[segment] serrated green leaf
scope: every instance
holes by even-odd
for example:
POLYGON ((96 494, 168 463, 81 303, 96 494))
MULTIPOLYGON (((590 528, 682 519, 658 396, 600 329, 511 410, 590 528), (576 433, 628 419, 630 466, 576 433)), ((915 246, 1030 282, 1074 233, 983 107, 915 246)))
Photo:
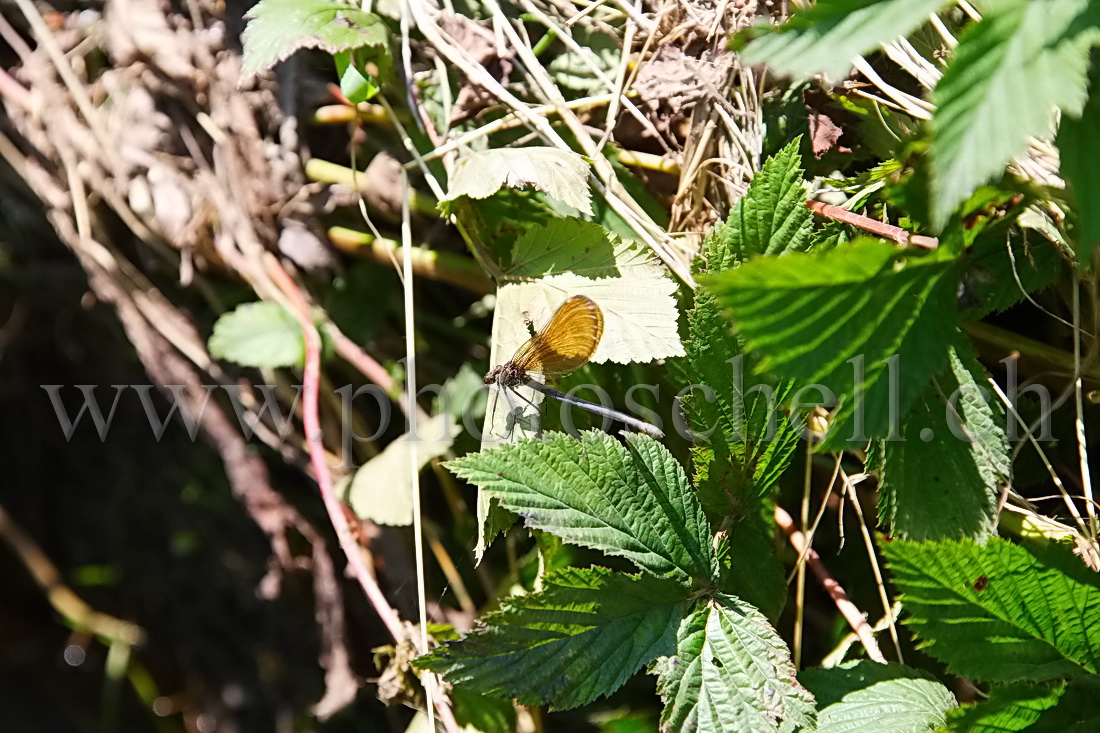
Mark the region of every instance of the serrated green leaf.
POLYGON ((1012 733, 1027 729, 1038 720, 1044 711, 1057 705, 1065 690, 1065 684, 1045 685, 1021 685, 998 685, 993 688, 987 700, 955 709, 949 712, 945 731, 963 733, 1012 733))
POLYGON ((800 136, 766 161, 759 173, 754 176, 745 195, 734 206, 725 222, 717 224, 707 239, 702 258, 704 269, 712 273, 729 268, 751 256, 765 254, 773 255, 807 250, 812 242, 812 214, 805 204, 807 192, 799 152, 800 136))
POLYGON ((696 731, 743 733, 789 731, 800 725, 812 727, 814 717, 813 698, 797 681, 788 649, 761 613, 748 604, 732 596, 718 595, 683 620, 677 635, 676 655, 656 661, 649 671, 658 674, 658 690, 665 703, 661 728, 672 731, 696 731))
POLYGON ((214 358, 229 360, 243 366, 272 368, 298 366, 304 362, 304 337, 297 319, 280 304, 271 302, 256 302, 242 305, 231 312, 222 315, 215 324, 207 347, 214 358))
POLYGON ((578 210, 585 215, 591 216, 593 212, 587 178, 589 165, 581 155, 549 147, 527 147, 510 149, 493 149, 469 154, 459 160, 454 169, 445 201, 451 201, 461 196, 477 199, 486 198, 502 188, 533 188, 578 210))
POLYGON ((813 669, 802 672, 798 677, 817 699, 819 707, 817 733, 909 733, 929 730, 946 722, 947 712, 957 706, 954 696, 943 684, 926 672, 894 663, 882 664, 865 660, 827 669, 813 669))
POLYGON ((784 415, 781 407, 793 392, 793 384, 757 374, 730 329, 729 320, 720 312, 715 295, 705 291, 696 291, 695 306, 688 314, 688 338, 686 346, 692 392, 684 402, 686 412, 696 433, 710 436, 707 440, 717 456, 727 452, 734 473, 711 474, 711 478, 719 478, 730 495, 729 505, 719 513, 740 515, 753 512, 781 475, 801 434, 784 415))
POLYGON ((932 163, 931 178, 933 223, 942 227, 957 204, 965 200, 976 186, 997 177, 1011 158, 1023 151, 1029 137, 1049 133, 1055 109, 1074 117, 1080 114, 1086 100, 1090 48, 1100 40, 1100 10, 1090 0, 1004 0, 988 4, 984 18, 961 33, 954 57, 932 94, 937 107, 932 122, 932 163))
POLYGON ((1066 686, 1057 704, 1044 710, 1037 721, 1027 729, 1028 733, 1092 733, 1100 728, 1100 678, 1096 675, 1088 675, 1073 679, 1066 686))
POLYGON ((557 709, 572 709, 615 691, 645 663, 657 656, 671 654, 675 648, 676 631, 688 608, 686 590, 676 582, 639 575, 633 576, 597 567, 582 569, 569 568, 545 575, 542 591, 505 600, 501 610, 482 619, 485 627, 414 661, 415 665, 443 674, 448 681, 483 693, 513 697, 523 704, 548 704, 557 709))
POLYGON ((1003 407, 986 385, 988 374, 965 338, 958 338, 949 355, 949 368, 932 381, 905 419, 900 440, 885 440, 882 444, 882 462, 877 471, 880 480, 879 521, 890 527, 893 535, 902 539, 921 540, 968 537, 980 542, 994 532, 997 500, 1011 472, 1009 446, 1003 427, 1005 417, 1003 407))
POLYGON ((882 545, 909 617, 906 621, 928 654, 945 662, 952 673, 980 681, 1009 682, 1044 682, 1100 669, 1100 579, 1066 546, 1052 542, 1047 547, 1021 546, 993 537, 982 547, 968 540, 919 543, 897 540, 882 545))
POLYGON ((1063 115, 1056 140, 1060 155, 1060 174, 1068 182, 1075 204, 1074 213, 1077 219, 1073 240, 1079 266, 1085 271, 1090 267, 1094 248, 1100 244, 1100 166, 1095 165, 1091 155, 1080 153, 1100 149, 1100 69, 1093 69, 1088 100, 1079 116, 1063 115))
POLYGON ((242 66, 244 73, 256 73, 287 57, 300 48, 320 48, 332 53, 368 46, 378 47, 383 52, 388 51, 389 31, 381 17, 336 0, 262 0, 244 15, 249 22, 241 38, 244 48, 242 66))
POLYGON ((475 731, 479 733, 514 733, 516 729, 516 709, 510 701, 478 694, 465 686, 460 685, 453 688, 450 694, 453 702, 455 719, 465 731, 475 731))
POLYGON ((851 68, 853 59, 910 32, 926 21, 930 15, 949 3, 945 0, 820 0, 810 8, 797 12, 778 32, 767 34, 748 43, 741 53, 745 62, 751 64, 767 64, 779 72, 798 77, 808 77, 822 72, 834 80, 844 79, 851 68))
POLYGON ((718 569, 705 516, 679 464, 662 445, 643 435, 627 434, 625 446, 606 434, 589 430, 578 441, 559 433, 548 433, 544 441, 529 440, 465 456, 446 464, 455 474, 478 486, 485 496, 498 500, 503 507, 521 516, 528 527, 547 531, 569 542, 628 559, 650 574, 686 581, 690 579, 713 580, 718 569))
MULTIPOLYGON (((946 362, 947 344, 956 329, 954 264, 945 253, 914 255, 877 240, 861 240, 825 253, 793 253, 780 257, 758 257, 734 269, 700 279, 733 314, 736 327, 749 347, 764 355, 758 369, 826 388, 842 401, 822 448, 835 450, 847 441, 863 443, 870 437, 885 435, 926 385, 928 378, 946 362), (892 391, 888 377, 895 354, 896 389, 892 391)), ((818 399, 821 390, 810 393, 818 399)))

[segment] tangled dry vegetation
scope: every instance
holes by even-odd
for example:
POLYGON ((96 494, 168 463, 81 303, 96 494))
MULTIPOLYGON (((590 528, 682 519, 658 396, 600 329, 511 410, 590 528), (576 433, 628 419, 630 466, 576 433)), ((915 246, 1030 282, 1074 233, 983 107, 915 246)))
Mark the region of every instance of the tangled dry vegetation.
MULTIPOLYGON (((396 234, 402 198, 400 161, 410 160, 400 124, 411 125, 410 109, 388 112, 373 104, 350 107, 331 92, 331 71, 304 53, 286 61, 273 73, 242 76, 239 48, 244 5, 190 0, 178 6, 149 0, 114 0, 83 10, 12 0, 0 17, 0 33, 7 45, 0 87, 6 118, 0 122, 0 152, 7 163, 4 186, 32 193, 25 199, 41 206, 53 230, 86 272, 92 297, 113 308, 148 375, 162 390, 167 385, 241 384, 260 439, 292 467, 308 470, 301 425, 286 441, 256 412, 260 402, 237 373, 228 371, 209 355, 205 338, 211 321, 226 308, 226 288, 247 287, 263 300, 284 299, 278 279, 339 270, 339 251, 390 263, 395 244, 381 237, 371 245, 327 235, 322 223, 335 212, 358 213, 361 192, 373 220, 396 234), (347 129, 355 143, 379 133, 386 141, 356 181, 324 156, 349 165, 347 129)), ((645 231, 663 259, 683 274, 702 232, 740 196, 761 159, 761 74, 739 68, 725 46, 728 31, 772 10, 754 3, 669 2, 641 10, 625 5, 579 13, 573 4, 523 2, 522 8, 561 29, 566 48, 580 49, 566 28, 581 36, 598 30, 618 40, 612 76, 591 68, 593 96, 566 108, 546 71, 495 36, 489 27, 419 5, 425 40, 410 41, 416 76, 432 79, 451 61, 466 73, 449 118, 456 124, 506 101, 512 112, 496 129, 517 124, 523 115, 561 114, 592 152, 611 140, 636 154, 628 160, 663 198, 671 213, 670 229, 645 231), (521 83, 507 79, 516 66, 524 69, 521 83), (610 24, 626 11, 634 22, 610 24)), ((212 402, 205 411, 201 431, 220 456, 235 494, 270 541, 271 560, 260 590, 265 598, 278 596, 281 578, 308 557, 320 626, 327 691, 313 711, 323 718, 347 704, 359 689, 346 646, 342 592, 323 531, 272 486, 267 465, 252 451, 225 407, 212 402), (305 538, 310 549, 293 551, 294 537, 305 538)), ((464 249, 454 232, 421 227, 446 260, 417 259, 418 272, 478 294, 490 291, 485 276, 456 254, 464 249)), ((378 363, 391 354, 369 354, 335 330, 335 349, 369 380, 396 394, 394 378, 378 363)), ((98 634, 135 641, 141 630, 122 631, 80 604, 65 611, 98 634)), ((429 119, 427 133, 444 152, 456 135, 433 128, 429 119)), ((426 182, 423 200, 429 212, 439 191, 426 182)))

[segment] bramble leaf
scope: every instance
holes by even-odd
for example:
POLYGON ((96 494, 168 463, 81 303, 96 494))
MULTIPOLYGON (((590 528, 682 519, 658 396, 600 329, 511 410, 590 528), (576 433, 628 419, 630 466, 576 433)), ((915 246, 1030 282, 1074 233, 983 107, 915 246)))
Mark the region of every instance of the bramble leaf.
POLYGON ((1009 445, 1004 431, 1004 409, 985 383, 989 375, 966 340, 959 337, 949 355, 949 369, 933 379, 907 416, 901 430, 901 440, 886 440, 881 442, 882 462, 877 472, 880 478, 879 520, 890 527, 893 535, 903 539, 920 540, 968 537, 981 542, 992 533, 995 525, 997 499, 1010 475, 1009 445))
POLYGON ((658 689, 665 703, 662 721, 662 729, 676 731, 704 731, 757 732, 790 731, 801 725, 812 727, 814 717, 813 696, 798 683, 787 646, 759 611, 735 597, 718 595, 683 620, 677 635, 676 654, 656 661, 649 670, 658 675, 658 689))
POLYGON ((937 108, 932 121, 931 206, 934 224, 942 227, 957 204, 965 200, 977 186, 998 176, 1011 158, 1024 150, 1029 137, 1048 134, 1057 109, 1072 117, 1079 116, 1087 99, 1089 51, 1100 39, 1100 9, 1088 0, 1051 0, 1033 3, 1026 0, 1004 0, 983 6, 985 16, 961 33, 955 55, 932 93, 937 108))
POLYGON ((524 705, 548 704, 557 709, 575 708, 615 691, 644 664, 657 656, 674 653, 677 628, 688 609, 687 590, 675 582, 642 575, 629 575, 598 567, 582 569, 568 568, 545 575, 541 591, 505 599, 500 610, 484 617, 483 627, 416 660, 413 664, 442 674, 448 681, 483 693, 513 697, 524 705))
POLYGON ((968 540, 932 542, 891 541, 882 546, 909 617, 906 622, 922 641, 924 651, 946 663, 950 672, 980 681, 1011 682, 1044 682, 1087 672, 1095 675, 1100 668, 1100 579, 1065 545, 1051 543, 1045 547, 1021 546, 993 537, 982 547, 968 540))
POLYGON ((454 168, 445 201, 451 201, 461 196, 466 196, 472 199, 484 199, 504 187, 515 188, 534 188, 590 216, 593 212, 587 177, 589 165, 580 154, 548 147, 494 149, 471 153, 460 159, 454 168))
POLYGON ((561 433, 548 433, 543 441, 531 440, 470 454, 446 464, 458 476, 478 486, 484 496, 497 500, 502 507, 521 516, 529 528, 545 530, 571 543, 593 548, 609 555, 625 557, 650 574, 682 580, 710 580, 716 575, 717 565, 705 516, 678 462, 660 443, 641 435, 627 433, 625 446, 612 437, 597 431, 582 432, 580 442, 561 433))
POLYGON ((757 369, 800 380, 817 389, 812 396, 844 398, 821 448, 836 449, 848 441, 860 444, 888 432, 892 416, 902 415, 946 359, 948 342, 956 328, 954 263, 947 253, 912 255, 880 241, 864 239, 823 253, 793 253, 780 257, 758 257, 734 269, 700 279, 734 315, 734 323, 749 347, 764 356, 757 369), (896 400, 888 378, 891 367, 897 370, 896 400))
POLYGON ((819 706, 817 733, 906 733, 929 730, 945 723, 948 711, 958 706, 954 696, 943 684, 926 672, 894 663, 884 664, 863 660, 828 669, 823 668, 806 670, 798 676, 816 698, 819 706))
POLYGON ((823 73, 837 81, 848 75, 855 57, 877 49, 879 45, 905 35, 926 21, 930 15, 949 3, 945 0, 820 0, 808 9, 799 11, 785 24, 775 31, 751 41, 740 53, 748 64, 767 64, 781 73, 804 78, 823 73))

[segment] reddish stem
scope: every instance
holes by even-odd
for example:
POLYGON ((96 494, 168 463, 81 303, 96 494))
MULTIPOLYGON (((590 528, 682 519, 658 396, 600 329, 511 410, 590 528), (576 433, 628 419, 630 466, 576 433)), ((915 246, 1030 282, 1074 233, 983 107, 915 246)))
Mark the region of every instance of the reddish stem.
POLYGON ((776 506, 774 514, 776 522, 787 534, 792 546, 807 563, 830 596, 859 639, 871 660, 882 663, 886 661, 873 635, 873 630, 860 610, 848 597, 841 585, 834 579, 825 567, 816 551, 807 547, 804 534, 796 528, 793 518, 782 507, 776 506))
POLYGON ((939 243, 938 239, 922 235, 912 234, 900 227, 884 223, 839 207, 807 199, 806 205, 810 210, 822 216, 854 226, 899 244, 930 249, 936 249, 939 243))

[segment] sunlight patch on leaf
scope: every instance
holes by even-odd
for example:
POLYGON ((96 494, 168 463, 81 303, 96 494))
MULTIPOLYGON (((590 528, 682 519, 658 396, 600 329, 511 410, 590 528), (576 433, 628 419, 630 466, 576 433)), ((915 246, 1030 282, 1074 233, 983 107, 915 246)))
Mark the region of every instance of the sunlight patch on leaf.
POLYGON ((572 273, 593 279, 628 276, 645 278, 665 275, 666 269, 641 245, 611 233, 598 224, 576 218, 559 218, 527 229, 518 239, 513 250, 511 265, 503 270, 504 280, 517 280, 572 273))
POLYGON ((454 169, 445 201, 451 201, 463 195, 476 200, 486 198, 502 188, 533 188, 576 209, 588 216, 593 214, 588 178, 589 165, 582 155, 549 147, 526 147, 521 148, 497 149, 471 153, 459 160, 454 169))
POLYGON ((241 305, 233 311, 223 314, 215 324, 207 345, 213 358, 229 360, 243 366, 276 368, 302 365, 304 358, 304 341, 301 327, 295 317, 280 304, 271 302, 256 302, 241 305))

